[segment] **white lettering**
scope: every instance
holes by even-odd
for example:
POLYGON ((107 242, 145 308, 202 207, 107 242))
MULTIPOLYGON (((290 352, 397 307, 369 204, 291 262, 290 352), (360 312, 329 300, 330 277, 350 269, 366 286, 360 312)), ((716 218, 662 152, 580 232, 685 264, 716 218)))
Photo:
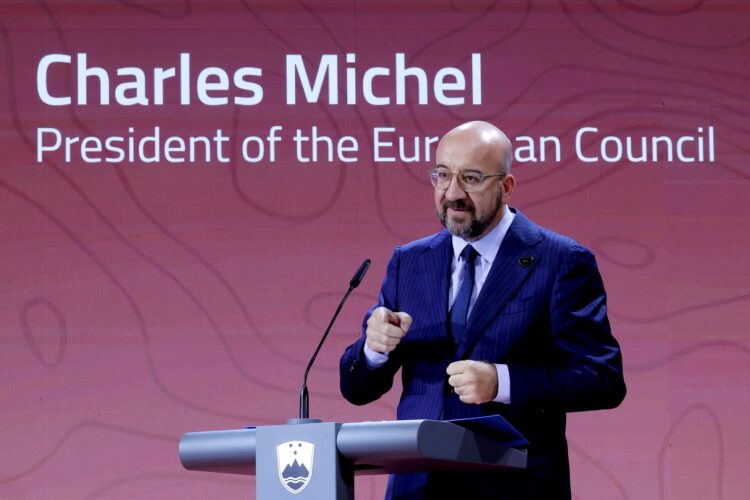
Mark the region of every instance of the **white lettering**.
MULTIPOLYGON (((695 142, 695 138, 690 136, 685 136, 678 139, 676 144, 677 150, 677 156, 680 161, 688 163, 692 163, 696 160, 692 157, 685 156, 683 150, 683 146, 685 142, 695 142)), ((701 142, 700 146, 702 150, 702 141, 701 142)), ((700 151, 700 155, 702 156, 702 151, 700 151)))
POLYGON ((308 103, 317 103, 325 80, 328 79, 328 104, 338 104, 338 59, 336 55, 322 55, 320 64, 317 71, 314 84, 311 87, 309 78, 301 55, 287 55, 286 62, 286 98, 287 104, 296 104, 296 82, 298 77, 308 103))
POLYGON ((87 68, 87 53, 79 53, 77 57, 77 84, 78 92, 77 103, 80 105, 87 105, 87 86, 89 78, 99 79, 100 95, 99 103, 102 105, 109 105, 109 77, 106 71, 102 68, 97 67, 87 68))
POLYGON ((396 129, 392 127, 379 127, 373 129, 374 160, 377 162, 383 162, 387 163, 399 161, 407 163, 422 162, 431 162, 431 146, 439 141, 439 137, 432 136, 424 137, 414 137, 410 139, 400 135, 397 136, 398 144, 398 157, 392 156, 386 156, 386 150, 395 149, 395 143, 388 139, 385 135, 395 133, 396 129), (410 153, 407 149, 407 144, 411 149, 410 153))
POLYGON ((372 105, 389 105, 391 101, 389 97, 380 97, 375 95, 373 91, 373 79, 377 76, 389 76, 390 70, 384 67, 374 67, 367 70, 364 75, 363 82, 363 94, 366 101, 367 102, 372 105))
POLYGON ((481 53, 472 53, 472 105, 482 105, 482 88, 481 65, 481 53))
POLYGON ((71 105, 71 97, 54 97, 49 93, 48 86, 48 77, 47 75, 50 65, 57 63, 71 64, 71 56, 63 54, 50 54, 45 56, 41 59, 37 69, 37 91, 40 98, 46 105, 56 106, 71 105))
POLYGON ((261 85, 255 82, 250 82, 245 79, 246 76, 261 77, 263 72, 260 68, 246 67, 237 70, 234 75, 234 84, 239 89, 248 91, 250 95, 245 97, 239 96, 235 97, 234 102, 241 105, 255 105, 261 102, 263 97, 263 89, 261 85))
POLYGON ((396 67, 395 71, 396 85, 396 104, 403 105, 406 103, 406 78, 410 76, 417 78, 418 88, 418 104, 422 105, 426 105, 428 101, 427 86, 427 77, 425 71, 417 67, 405 67, 405 53, 396 53, 396 67))
POLYGON ((149 103, 146 93, 146 77, 144 72, 140 68, 134 67, 127 67, 117 69, 117 75, 120 76, 128 75, 134 78, 132 82, 123 82, 118 84, 115 90, 115 100, 120 104, 124 106, 137 105, 148 105, 149 103), (133 89, 135 93, 134 97, 127 97, 126 92, 133 89))
POLYGON ((181 105, 190 105, 190 53, 180 53, 180 101, 181 105))
POLYGON ((576 154, 579 159, 584 162, 590 163, 598 161, 598 157, 589 157, 585 155, 582 150, 582 146, 583 136, 588 133, 594 133, 598 132, 598 128, 594 127, 584 127, 579 129, 576 135, 575 142, 576 154))
POLYGON ((215 97, 209 95, 209 91, 218 91, 225 92, 229 89, 228 77, 227 73, 222 69, 218 67, 209 67, 204 69, 199 73, 196 90, 200 101, 204 104, 213 106, 220 105, 225 105, 229 102, 227 96, 215 97))
POLYGON ((438 71, 435 77, 434 86, 435 96, 438 102, 444 105, 463 105, 465 100, 463 96, 459 97, 447 97, 445 94, 446 91, 465 91, 465 81, 464 74, 456 68, 447 67, 438 71), (446 81, 447 78, 452 78, 452 84, 446 81))
POLYGON ((43 161, 44 152, 57 150, 60 146, 62 142, 62 136, 58 129, 51 128, 37 128, 37 162, 40 163, 43 161), (51 145, 44 145, 44 134, 52 134, 54 137, 54 143, 51 145))
POLYGON ((601 141, 600 150, 602 158, 603 159, 608 162, 615 162, 619 161, 622 157, 622 152, 623 150, 622 143, 618 137, 612 136, 607 136, 601 141), (608 150, 608 144, 614 144, 615 152, 613 156, 609 155, 608 150))
POLYGON ((157 105, 163 105, 164 101, 164 82, 166 79, 174 77, 176 73, 174 68, 165 69, 160 67, 154 68, 154 93, 153 102, 157 105))

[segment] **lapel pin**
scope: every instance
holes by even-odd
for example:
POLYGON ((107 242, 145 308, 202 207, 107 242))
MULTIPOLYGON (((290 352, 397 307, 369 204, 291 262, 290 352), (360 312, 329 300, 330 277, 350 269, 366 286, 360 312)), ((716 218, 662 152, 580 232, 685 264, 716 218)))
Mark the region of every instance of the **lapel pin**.
POLYGON ((520 257, 517 262, 522 267, 527 267, 531 264, 532 264, 534 260, 534 256, 523 256, 525 257, 520 257))

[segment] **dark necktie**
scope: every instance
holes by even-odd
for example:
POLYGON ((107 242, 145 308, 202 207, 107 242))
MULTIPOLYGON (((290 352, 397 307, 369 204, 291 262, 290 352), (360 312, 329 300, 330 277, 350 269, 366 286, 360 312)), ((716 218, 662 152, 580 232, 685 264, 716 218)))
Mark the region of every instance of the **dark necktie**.
POLYGON ((460 255, 464 262, 464 270, 463 277, 457 297, 450 312, 451 335, 455 344, 459 345, 463 339, 466 327, 470 302, 475 279, 475 259, 478 254, 471 245, 467 245, 463 250, 460 255))

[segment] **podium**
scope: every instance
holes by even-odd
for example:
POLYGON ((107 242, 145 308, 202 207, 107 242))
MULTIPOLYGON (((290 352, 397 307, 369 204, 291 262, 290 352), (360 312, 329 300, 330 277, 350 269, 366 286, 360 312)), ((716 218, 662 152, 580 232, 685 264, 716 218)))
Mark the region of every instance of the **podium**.
POLYGON ((354 475, 427 471, 526 468, 527 452, 505 443, 490 431, 479 426, 471 426, 445 421, 423 420, 405 420, 355 423, 308 422, 230 430, 186 433, 180 441, 179 454, 183 466, 189 470, 256 475, 256 498, 260 500, 288 498, 298 500, 354 500, 354 475))

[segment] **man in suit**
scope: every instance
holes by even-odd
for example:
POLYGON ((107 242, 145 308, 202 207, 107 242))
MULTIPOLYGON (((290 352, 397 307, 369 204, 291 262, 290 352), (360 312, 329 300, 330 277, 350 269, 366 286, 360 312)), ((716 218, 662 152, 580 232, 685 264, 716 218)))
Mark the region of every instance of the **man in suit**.
POLYGON ((437 167, 431 171, 437 214, 446 230, 394 249, 377 304, 366 315, 362 337, 346 350, 340 361, 342 395, 358 406, 376 400, 391 388, 394 375, 401 368, 403 391, 397 411, 398 419, 446 419, 501 414, 529 440, 527 470, 509 471, 399 474, 391 477, 386 497, 396 499, 440 498, 546 500, 567 499, 571 497, 565 428, 566 412, 612 408, 621 402, 625 394, 620 350, 607 320, 605 291, 592 254, 576 242, 538 226, 508 204, 516 185, 511 171, 512 147, 501 130, 486 122, 469 122, 448 132, 437 145, 437 167))

